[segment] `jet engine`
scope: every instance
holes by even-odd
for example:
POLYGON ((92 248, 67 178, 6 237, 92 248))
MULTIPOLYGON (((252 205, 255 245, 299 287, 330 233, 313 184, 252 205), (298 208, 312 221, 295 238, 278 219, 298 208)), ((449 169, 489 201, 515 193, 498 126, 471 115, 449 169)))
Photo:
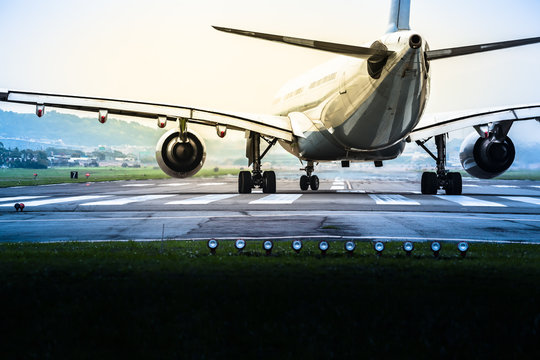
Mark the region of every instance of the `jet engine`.
POLYGON ((494 132, 489 136, 484 138, 480 136, 475 132, 470 135, 463 141, 460 151, 460 160, 463 167, 469 174, 475 177, 483 179, 488 179, 493 178, 505 172, 513 163, 515 156, 515 148, 510 138, 504 135, 497 137, 494 132))
POLYGON ((156 159, 163 172, 172 177, 179 178, 183 178, 192 176, 198 172, 203 166, 206 156, 206 149, 203 140, 197 135, 190 131, 186 131, 183 140, 178 129, 172 129, 165 133, 158 142, 156 148, 156 159))

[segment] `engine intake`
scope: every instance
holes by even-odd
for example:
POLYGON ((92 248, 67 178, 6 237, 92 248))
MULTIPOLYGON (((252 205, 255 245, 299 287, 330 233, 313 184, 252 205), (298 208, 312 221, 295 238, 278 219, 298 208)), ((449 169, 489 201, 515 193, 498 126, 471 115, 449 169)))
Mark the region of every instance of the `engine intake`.
POLYGON ((500 175, 510 168, 515 158, 515 148, 510 138, 506 136, 497 140, 494 134, 487 138, 478 137, 478 133, 472 133, 463 141, 460 151, 460 160, 463 167, 469 174, 475 177, 483 179, 489 179, 500 175))
POLYGON ((206 149, 203 140, 197 135, 189 130, 186 134, 186 142, 182 141, 179 137, 180 133, 178 129, 172 129, 165 133, 160 139, 156 147, 156 159, 161 169, 169 176, 177 178, 183 178, 192 176, 198 172, 203 166, 206 156, 206 149))

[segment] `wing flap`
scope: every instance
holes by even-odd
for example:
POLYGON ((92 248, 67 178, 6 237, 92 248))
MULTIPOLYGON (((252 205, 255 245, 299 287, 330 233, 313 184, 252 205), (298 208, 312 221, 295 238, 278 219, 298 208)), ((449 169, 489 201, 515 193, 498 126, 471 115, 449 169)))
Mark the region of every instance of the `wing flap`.
POLYGON ((110 115, 120 115, 130 117, 153 119, 160 117, 165 117, 169 120, 175 120, 179 118, 184 118, 191 122, 209 126, 226 125, 233 130, 250 130, 264 135, 290 141, 294 138, 289 117, 243 113, 229 113, 211 110, 172 105, 133 101, 64 95, 37 93, 13 91, 1 91, 0 96, 0 101, 31 105, 43 105, 47 107, 97 113, 101 110, 107 110, 110 115))
POLYGON ((368 58, 374 55, 385 57, 390 56, 394 52, 386 50, 364 47, 343 44, 328 42, 306 39, 279 35, 242 30, 215 26, 212 27, 217 30, 229 33, 277 42, 308 48, 344 55, 362 58, 368 58))
POLYGON ((417 126, 410 135, 410 139, 413 141, 426 139, 438 135, 469 127, 502 121, 519 121, 540 119, 540 104, 526 105, 511 107, 503 107, 488 109, 473 110, 431 115, 425 115, 417 126))

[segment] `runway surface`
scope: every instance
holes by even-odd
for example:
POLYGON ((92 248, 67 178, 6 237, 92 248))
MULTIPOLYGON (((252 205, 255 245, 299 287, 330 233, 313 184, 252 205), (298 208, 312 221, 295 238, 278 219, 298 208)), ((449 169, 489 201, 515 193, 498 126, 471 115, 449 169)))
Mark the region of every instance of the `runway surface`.
POLYGON ((540 182, 497 180, 488 181, 464 179, 463 196, 431 195, 420 195, 418 182, 411 180, 368 179, 350 180, 337 178, 321 181, 320 191, 300 191, 296 180, 278 180, 278 194, 263 194, 260 190, 250 194, 238 194, 236 180, 233 176, 213 179, 171 179, 165 180, 59 184, 55 185, 5 188, 0 189, 0 242, 35 241, 42 242, 59 241, 154 240, 163 238, 170 239, 243 238, 248 239, 273 238, 286 240, 295 237, 316 239, 320 237, 341 238, 353 238, 366 241, 375 239, 429 241, 435 239, 446 241, 540 242, 540 182), (24 212, 16 212, 13 206, 17 201, 26 205, 24 212))

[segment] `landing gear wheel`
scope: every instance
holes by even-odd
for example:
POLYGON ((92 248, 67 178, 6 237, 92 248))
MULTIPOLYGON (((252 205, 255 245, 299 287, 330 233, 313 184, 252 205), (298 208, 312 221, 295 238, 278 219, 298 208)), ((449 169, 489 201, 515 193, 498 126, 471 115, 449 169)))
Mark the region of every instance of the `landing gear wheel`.
POLYGON ((275 193, 276 191, 276 179, 275 172, 273 171, 266 171, 263 173, 262 184, 263 193, 275 193))
POLYGON ((318 190, 319 186, 319 180, 318 176, 314 175, 313 175, 310 177, 309 184, 311 188, 311 189, 315 191, 318 190))
POLYGON ((421 190, 422 194, 430 194, 432 195, 437 194, 438 187, 438 183, 437 174, 433 172, 425 172, 422 174, 421 185, 421 190))
POLYGON ((238 186, 238 192, 241 193, 251 193, 252 187, 252 180, 251 173, 248 171, 242 171, 239 173, 238 186))
POLYGON ((303 191, 309 190, 308 189, 310 185, 310 180, 308 176, 304 175, 303 174, 300 178, 300 189, 303 191))
POLYGON ((447 195, 461 195, 462 191, 462 178, 460 173, 456 172, 449 172, 447 175, 447 185, 445 189, 447 195))

